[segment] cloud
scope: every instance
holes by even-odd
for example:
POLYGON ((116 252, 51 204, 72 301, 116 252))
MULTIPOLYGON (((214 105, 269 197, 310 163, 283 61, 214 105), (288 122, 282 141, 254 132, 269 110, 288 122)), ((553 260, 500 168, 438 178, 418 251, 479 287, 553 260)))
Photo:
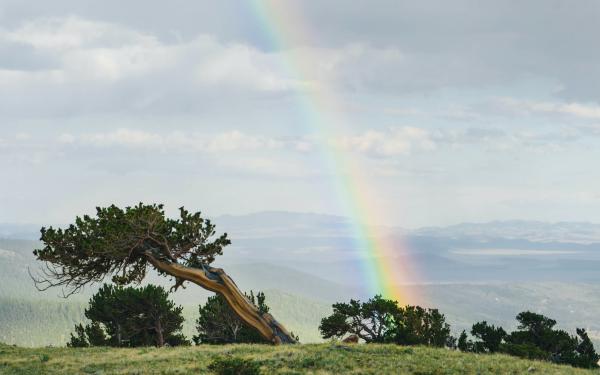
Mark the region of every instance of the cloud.
POLYGON ((68 133, 61 134, 57 139, 59 143, 70 146, 117 147, 128 149, 153 149, 161 151, 198 152, 212 153, 238 151, 251 151, 280 149, 284 146, 284 142, 273 138, 248 135, 236 130, 210 135, 186 133, 177 131, 164 134, 132 129, 123 128, 112 131, 101 133, 92 133, 76 135, 68 133))
MULTIPOLYGON (((210 134, 193 133, 178 131, 159 133, 135 129, 121 128, 108 132, 86 133, 78 134, 62 133, 56 139, 60 145, 74 147, 90 147, 103 148, 114 147, 132 150, 148 150, 210 153, 233 152, 267 152, 277 150, 302 154, 309 153, 319 146, 317 140, 303 137, 294 137, 278 138, 259 135, 252 135, 236 130, 210 134)), ((362 154, 380 157, 390 157, 398 155, 406 155, 416 151, 428 151, 436 149, 436 144, 431 133, 424 129, 413 127, 391 128, 384 132, 370 129, 362 134, 343 136, 338 139, 328 139, 329 143, 345 152, 362 154)), ((260 161, 265 166, 265 159, 260 161)))
POLYGON ((29 45, 37 49, 48 49, 66 51, 82 48, 117 48, 130 45, 156 45, 158 41, 154 37, 141 33, 110 23, 87 20, 76 16, 63 17, 39 18, 27 21, 17 29, 3 34, 3 39, 29 45))
POLYGON ((113 131, 75 134, 63 133, 55 138, 55 155, 68 155, 69 159, 93 161, 92 169, 124 174, 137 172, 145 168, 148 160, 154 160, 152 164, 158 173, 165 173, 165 168, 171 173, 176 169, 202 168, 203 173, 216 174, 221 178, 252 178, 257 176, 273 178, 303 178, 320 173, 317 169, 308 167, 309 158, 305 157, 307 151, 302 148, 307 141, 291 137, 279 138, 248 134, 240 131, 234 130, 217 133, 196 133, 179 131, 163 132, 154 132, 136 129, 121 128, 113 131))
POLYGON ((4 27, 20 31, 12 39, 52 48, 117 47, 125 40, 131 45, 157 42, 161 45, 189 43, 200 35, 212 35, 222 45, 241 45, 269 55, 284 49, 318 48, 322 51, 339 51, 350 45, 356 46, 340 54, 347 61, 325 58, 322 65, 324 71, 333 63, 348 85, 356 89, 371 86, 400 93, 444 89, 451 87, 488 88, 492 85, 518 83, 528 79, 542 79, 561 88, 553 93, 571 100, 599 101, 598 86, 600 82, 599 50, 592 48, 600 31, 595 3, 591 0, 572 8, 559 1, 548 6, 547 1, 493 1, 483 6, 473 6, 472 1, 460 0, 449 3, 427 0, 417 2, 382 0, 375 7, 367 2, 350 2, 342 0, 293 2, 282 9, 282 15, 302 22, 287 23, 282 43, 274 46, 264 29, 264 22, 255 18, 251 5, 231 1, 182 3, 167 8, 164 4, 137 0, 123 2, 107 0, 98 5, 69 0, 56 0, 49 6, 43 2, 11 2, 1 14, 4 27), (47 14, 58 15, 77 14, 77 17, 47 18, 47 14))
POLYGON ((148 97, 147 91, 152 91, 154 100, 146 101, 144 107, 152 107, 153 101, 168 100, 173 105, 206 95, 222 96, 228 93, 227 99, 232 100, 231 94, 257 96, 314 88, 335 83, 356 88, 369 86, 384 72, 399 62, 401 55, 396 49, 378 49, 353 44, 336 48, 298 47, 287 50, 266 52, 248 44, 237 42, 225 43, 208 34, 198 34, 189 40, 167 43, 153 35, 115 24, 84 19, 76 16, 31 19, 14 30, 0 30, 0 47, 17 43, 24 50, 48 57, 52 62, 47 69, 29 70, 25 62, 20 69, 16 60, 12 63, 10 71, 0 71, 0 80, 15 94, 27 95, 30 101, 36 100, 36 92, 53 91, 52 100, 44 102, 47 107, 62 107, 70 105, 72 111, 104 106, 103 111, 115 110, 127 104, 136 108, 141 96, 148 97), (120 99, 109 103, 102 102, 112 98, 120 99), (79 95, 83 88, 87 95, 79 95))
POLYGON ((505 152, 509 151, 517 153, 526 152, 540 153, 566 151, 569 145, 581 141, 586 133, 593 133, 594 127, 563 127, 534 129, 526 128, 518 128, 486 126, 487 127, 468 127, 449 129, 437 129, 431 132, 431 137, 440 149, 447 147, 451 150, 468 149, 474 150, 478 149, 490 152, 505 152))
MULTIPOLYGON (((23 116, 43 116, 133 112, 170 114, 175 113, 199 113, 216 108, 227 109, 244 103, 253 108, 256 99, 275 99, 290 106, 290 95, 324 89, 339 97, 356 93, 370 94, 379 97, 450 88, 478 87, 509 82, 511 73, 488 58, 478 61, 471 51, 442 49, 438 52, 424 51, 411 44, 380 44, 348 39, 336 44, 328 43, 324 45, 306 39, 305 44, 292 43, 281 49, 264 49, 244 39, 227 41, 200 28, 186 38, 167 39, 161 33, 125 24, 88 19, 80 16, 42 17, 30 19, 13 28, 0 30, 0 55, 14 56, 0 61, 0 94, 7 98, 0 103, 0 111, 6 115, 23 116)), ((463 119, 467 114, 458 109, 447 115, 463 119)), ((575 107, 557 110, 586 113, 586 108, 575 107)), ((510 79, 521 79, 524 72, 516 72, 510 79)), ((587 116, 598 116, 595 110, 587 116)))
MULTIPOLYGON (((390 128, 384 131, 371 129, 358 134, 346 135, 326 140, 329 144, 350 155, 364 155, 383 160, 392 159, 397 156, 407 156, 417 152, 474 147, 492 151, 501 151, 512 150, 541 152, 562 150, 567 143, 577 141, 586 135, 600 135, 600 131, 594 126, 571 129, 560 129, 553 131, 535 131, 531 130, 507 131, 492 127, 481 128, 475 127, 448 130, 442 129, 428 129, 406 126, 390 128)), ((98 149, 117 148, 126 151, 148 151, 184 153, 219 154, 233 156, 248 153, 256 155, 281 151, 279 155, 310 154, 317 148, 322 147, 321 143, 315 139, 302 137, 273 137, 249 134, 238 130, 233 130, 217 133, 199 133, 179 131, 166 132, 155 132, 126 128, 121 128, 111 131, 74 134, 64 132, 55 138, 58 144, 71 149, 87 149, 91 147, 98 149)), ((242 163, 238 160, 230 163, 255 167, 261 166, 265 169, 274 169, 273 163, 264 158, 255 158, 242 163)), ((17 138, 22 141, 29 141, 28 135, 20 134, 17 138)))
POLYGON ((0 109, 5 115, 28 116, 70 115, 83 114, 147 111, 167 113, 201 111, 216 105, 230 107, 233 102, 289 92, 302 82, 295 78, 290 78, 281 68, 280 56, 276 53, 264 52, 252 46, 238 43, 224 43, 209 35, 199 34, 190 40, 166 43, 152 35, 114 24, 71 16, 60 18, 42 18, 31 20, 13 30, 0 30, 0 53, 14 51, 19 57, 0 63, 0 94, 9 99, 0 102, 0 109), (32 68, 30 55, 46 57, 50 62, 32 68), (10 46, 19 45, 19 50, 10 46))
POLYGON ((511 98, 501 98, 496 101, 497 107, 513 112, 531 114, 551 114, 569 116, 582 119, 600 120, 600 105, 594 104, 586 104, 575 102, 566 103, 541 101, 523 100, 519 100, 511 98))
POLYGON ((407 155, 414 151, 427 151, 436 149, 436 144, 431 135, 427 130, 419 128, 404 126, 406 127, 391 128, 384 132, 375 130, 370 130, 358 135, 349 136, 345 136, 336 142, 339 147, 346 151, 363 153, 374 156, 385 157, 400 155, 407 155))
POLYGON ((198 83, 215 87, 222 85, 235 85, 267 92, 286 92, 302 85, 302 81, 287 78, 277 70, 281 70, 278 56, 259 51, 246 45, 234 44, 223 48, 215 47, 210 56, 206 57, 194 70, 198 83))

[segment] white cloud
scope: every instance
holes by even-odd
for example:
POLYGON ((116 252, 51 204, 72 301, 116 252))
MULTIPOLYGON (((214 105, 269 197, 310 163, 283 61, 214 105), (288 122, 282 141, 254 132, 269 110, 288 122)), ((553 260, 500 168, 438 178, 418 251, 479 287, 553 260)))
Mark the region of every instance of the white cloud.
POLYGON ((376 47, 368 44, 348 43, 333 47, 297 46, 291 49, 267 51, 242 42, 225 42, 213 35, 201 34, 182 40, 167 42, 146 31, 142 32, 130 27, 73 16, 33 19, 12 30, 0 30, 0 47, 5 43, 20 44, 51 61, 45 69, 19 69, 13 66, 9 69, 0 69, 0 93, 13 98, 0 104, 0 112, 33 115, 93 113, 112 113, 121 111, 148 110, 160 112, 202 111, 210 102, 229 107, 232 103, 294 92, 298 90, 318 90, 323 87, 335 95, 373 90, 379 95, 392 91, 410 92, 418 88, 447 84, 446 72, 430 74, 429 70, 440 70, 437 61, 421 61, 419 57, 406 54, 398 47, 376 47))
POLYGON ((213 152, 241 150, 277 149, 283 147, 283 142, 272 138, 256 136, 250 136, 238 131, 229 131, 231 132, 222 133, 212 137, 211 138, 206 145, 206 150, 213 152))
POLYGON ((5 32, 2 39, 27 44, 39 49, 49 49, 63 51, 86 47, 105 47, 110 46, 117 47, 125 45, 157 45, 157 40, 152 37, 114 24, 83 19, 75 16, 55 18, 40 18, 27 21, 20 27, 13 31, 5 32))
POLYGON ((407 155, 416 150, 425 151, 436 149, 436 145, 429 131, 421 128, 404 126, 406 127, 392 128, 384 132, 376 130, 370 130, 358 135, 342 137, 338 142, 338 146, 347 151, 356 151, 372 155, 381 156, 407 155))
POLYGON ((63 18, 44 18, 31 20, 15 30, 0 30, 0 45, 15 43, 27 46, 46 56, 52 57, 52 64, 45 69, 30 70, 23 68, 0 69, 0 92, 11 89, 11 95, 27 97, 29 111, 37 109, 35 99, 43 102, 42 108, 49 106, 61 111, 70 107, 75 112, 100 108, 104 111, 116 110, 124 105, 151 107, 154 100, 139 101, 141 97, 166 100, 175 106, 200 94, 223 97, 227 91, 243 91, 256 94, 278 92, 292 89, 301 82, 286 75, 280 67, 280 55, 263 51, 248 45, 223 43, 208 35, 198 35, 192 39, 175 43, 166 43, 149 34, 145 34, 122 26, 70 16, 63 18), (45 100, 48 96, 48 92, 52 93, 52 100, 45 100))
POLYGON ((135 154, 148 155, 144 152, 167 154, 176 159, 181 157, 181 153, 188 153, 188 160, 194 160, 200 165, 204 156, 210 157, 212 167, 216 166, 226 173, 241 176, 255 175, 276 177, 293 178, 305 177, 317 173, 307 167, 305 158, 294 158, 292 153, 298 152, 297 144, 301 142, 294 138, 284 139, 248 134, 235 130, 212 134, 206 134, 175 131, 162 133, 133 129, 122 128, 114 131, 76 134, 64 133, 55 138, 62 152, 78 154, 91 148, 98 150, 102 155, 109 155, 118 159, 136 158, 135 154))
MULTIPOLYGON (((269 152, 277 150, 294 153, 304 154, 309 153, 318 146, 316 139, 294 137, 278 138, 259 135, 252 135, 236 130, 210 134, 193 133, 178 131, 163 133, 152 132, 136 129, 121 128, 114 131, 78 134, 64 133, 59 135, 56 139, 59 144, 70 147, 90 147, 102 148, 115 147, 131 150, 146 150, 150 149, 165 152, 228 153, 251 152, 255 154, 259 154, 264 151, 269 152)), ((401 155, 408 155, 417 151, 428 151, 436 149, 437 145, 432 134, 424 129, 413 127, 390 128, 386 131, 369 130, 361 134, 342 136, 337 139, 331 138, 327 142, 345 152, 364 154, 381 158, 386 158, 401 155)), ((249 164, 260 165, 265 168, 272 163, 262 159, 252 159, 249 164)))
POLYGON ((512 98, 500 98, 498 102, 500 106, 514 111, 526 113, 541 113, 567 115, 583 119, 591 119, 596 120, 600 119, 600 106, 596 104, 586 104, 574 102, 568 103, 549 102, 543 101, 517 100, 512 98))
POLYGON ((264 91, 287 91, 301 84, 302 82, 285 77, 281 72, 277 54, 265 53, 245 45, 236 44, 228 46, 215 46, 211 54, 195 68, 195 75, 199 83, 211 85, 239 85, 264 91))
POLYGON ((497 152, 501 152, 512 151, 519 152, 523 151, 537 153, 564 151, 566 143, 575 141, 579 139, 580 135, 579 131, 572 131, 568 128, 564 128, 555 130, 538 130, 534 129, 504 130, 494 127, 470 127, 457 129, 445 130, 439 129, 434 132, 433 139, 440 145, 444 145, 453 149, 478 148, 488 151, 497 152))
POLYGON ((187 151, 212 153, 230 151, 243 151, 270 150, 282 148, 285 142, 273 138, 249 135, 236 130, 211 135, 187 133, 177 131, 163 134, 124 128, 113 131, 101 133, 92 133, 77 135, 66 133, 60 135, 57 140, 63 144, 100 147, 119 147, 131 149, 155 149, 163 151, 187 151))

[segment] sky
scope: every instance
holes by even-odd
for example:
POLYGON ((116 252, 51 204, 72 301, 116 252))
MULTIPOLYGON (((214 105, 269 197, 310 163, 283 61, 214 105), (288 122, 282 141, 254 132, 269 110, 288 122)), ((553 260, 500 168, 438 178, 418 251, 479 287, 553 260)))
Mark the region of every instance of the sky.
POLYGON ((351 200, 360 199, 371 208, 367 222, 413 228, 423 226, 511 219, 600 222, 600 50, 596 39, 600 33, 600 3, 595 1, 339 1, 169 1, 0 1, 0 222, 45 224, 70 222, 75 215, 92 212, 96 205, 133 205, 140 201, 164 203, 171 212, 182 205, 210 216, 272 210, 310 212, 345 215, 351 200), (339 193, 348 187, 354 194, 339 193))

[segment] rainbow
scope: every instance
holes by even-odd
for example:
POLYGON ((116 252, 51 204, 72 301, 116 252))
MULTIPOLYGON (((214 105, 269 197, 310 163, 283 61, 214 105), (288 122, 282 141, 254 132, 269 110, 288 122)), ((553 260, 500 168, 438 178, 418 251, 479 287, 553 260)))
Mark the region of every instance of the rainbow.
POLYGON ((403 244, 394 243, 376 227, 367 225, 367 220, 384 218, 381 212, 377 212, 371 200, 375 195, 364 177, 359 163, 353 161, 348 153, 341 150, 339 145, 332 141, 336 135, 343 134, 338 130, 349 121, 343 117, 344 103, 326 83, 307 82, 305 78, 315 76, 311 74, 312 67, 306 61, 315 61, 320 56, 311 56, 307 49, 292 49, 285 46, 298 45, 309 46, 312 39, 303 19, 301 9, 296 9, 293 2, 272 0, 252 0, 251 10, 274 50, 280 51, 282 69, 300 88, 296 90, 297 107, 303 121, 320 140, 320 155, 335 178, 333 180, 334 192, 345 215, 351 219, 355 242, 355 247, 361 251, 360 267, 366 292, 370 295, 381 294, 387 298, 393 298, 401 304, 415 301, 414 288, 406 288, 407 280, 414 280, 412 272, 413 268, 406 256, 397 260, 397 251, 403 244))

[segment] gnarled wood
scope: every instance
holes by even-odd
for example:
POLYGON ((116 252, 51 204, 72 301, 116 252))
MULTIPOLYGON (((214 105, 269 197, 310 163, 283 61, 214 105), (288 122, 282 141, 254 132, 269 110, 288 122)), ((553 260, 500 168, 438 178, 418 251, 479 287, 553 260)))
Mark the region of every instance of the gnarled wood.
POLYGON ((166 262, 155 258, 151 253, 146 253, 146 257, 150 263, 160 270, 174 277, 192 282, 208 290, 221 294, 225 299, 229 305, 244 322, 258 330, 263 337, 275 344, 292 344, 297 342, 288 331, 268 313, 261 314, 258 310, 245 296, 239 289, 235 283, 222 269, 205 266, 201 269, 188 267, 175 263, 166 262))

